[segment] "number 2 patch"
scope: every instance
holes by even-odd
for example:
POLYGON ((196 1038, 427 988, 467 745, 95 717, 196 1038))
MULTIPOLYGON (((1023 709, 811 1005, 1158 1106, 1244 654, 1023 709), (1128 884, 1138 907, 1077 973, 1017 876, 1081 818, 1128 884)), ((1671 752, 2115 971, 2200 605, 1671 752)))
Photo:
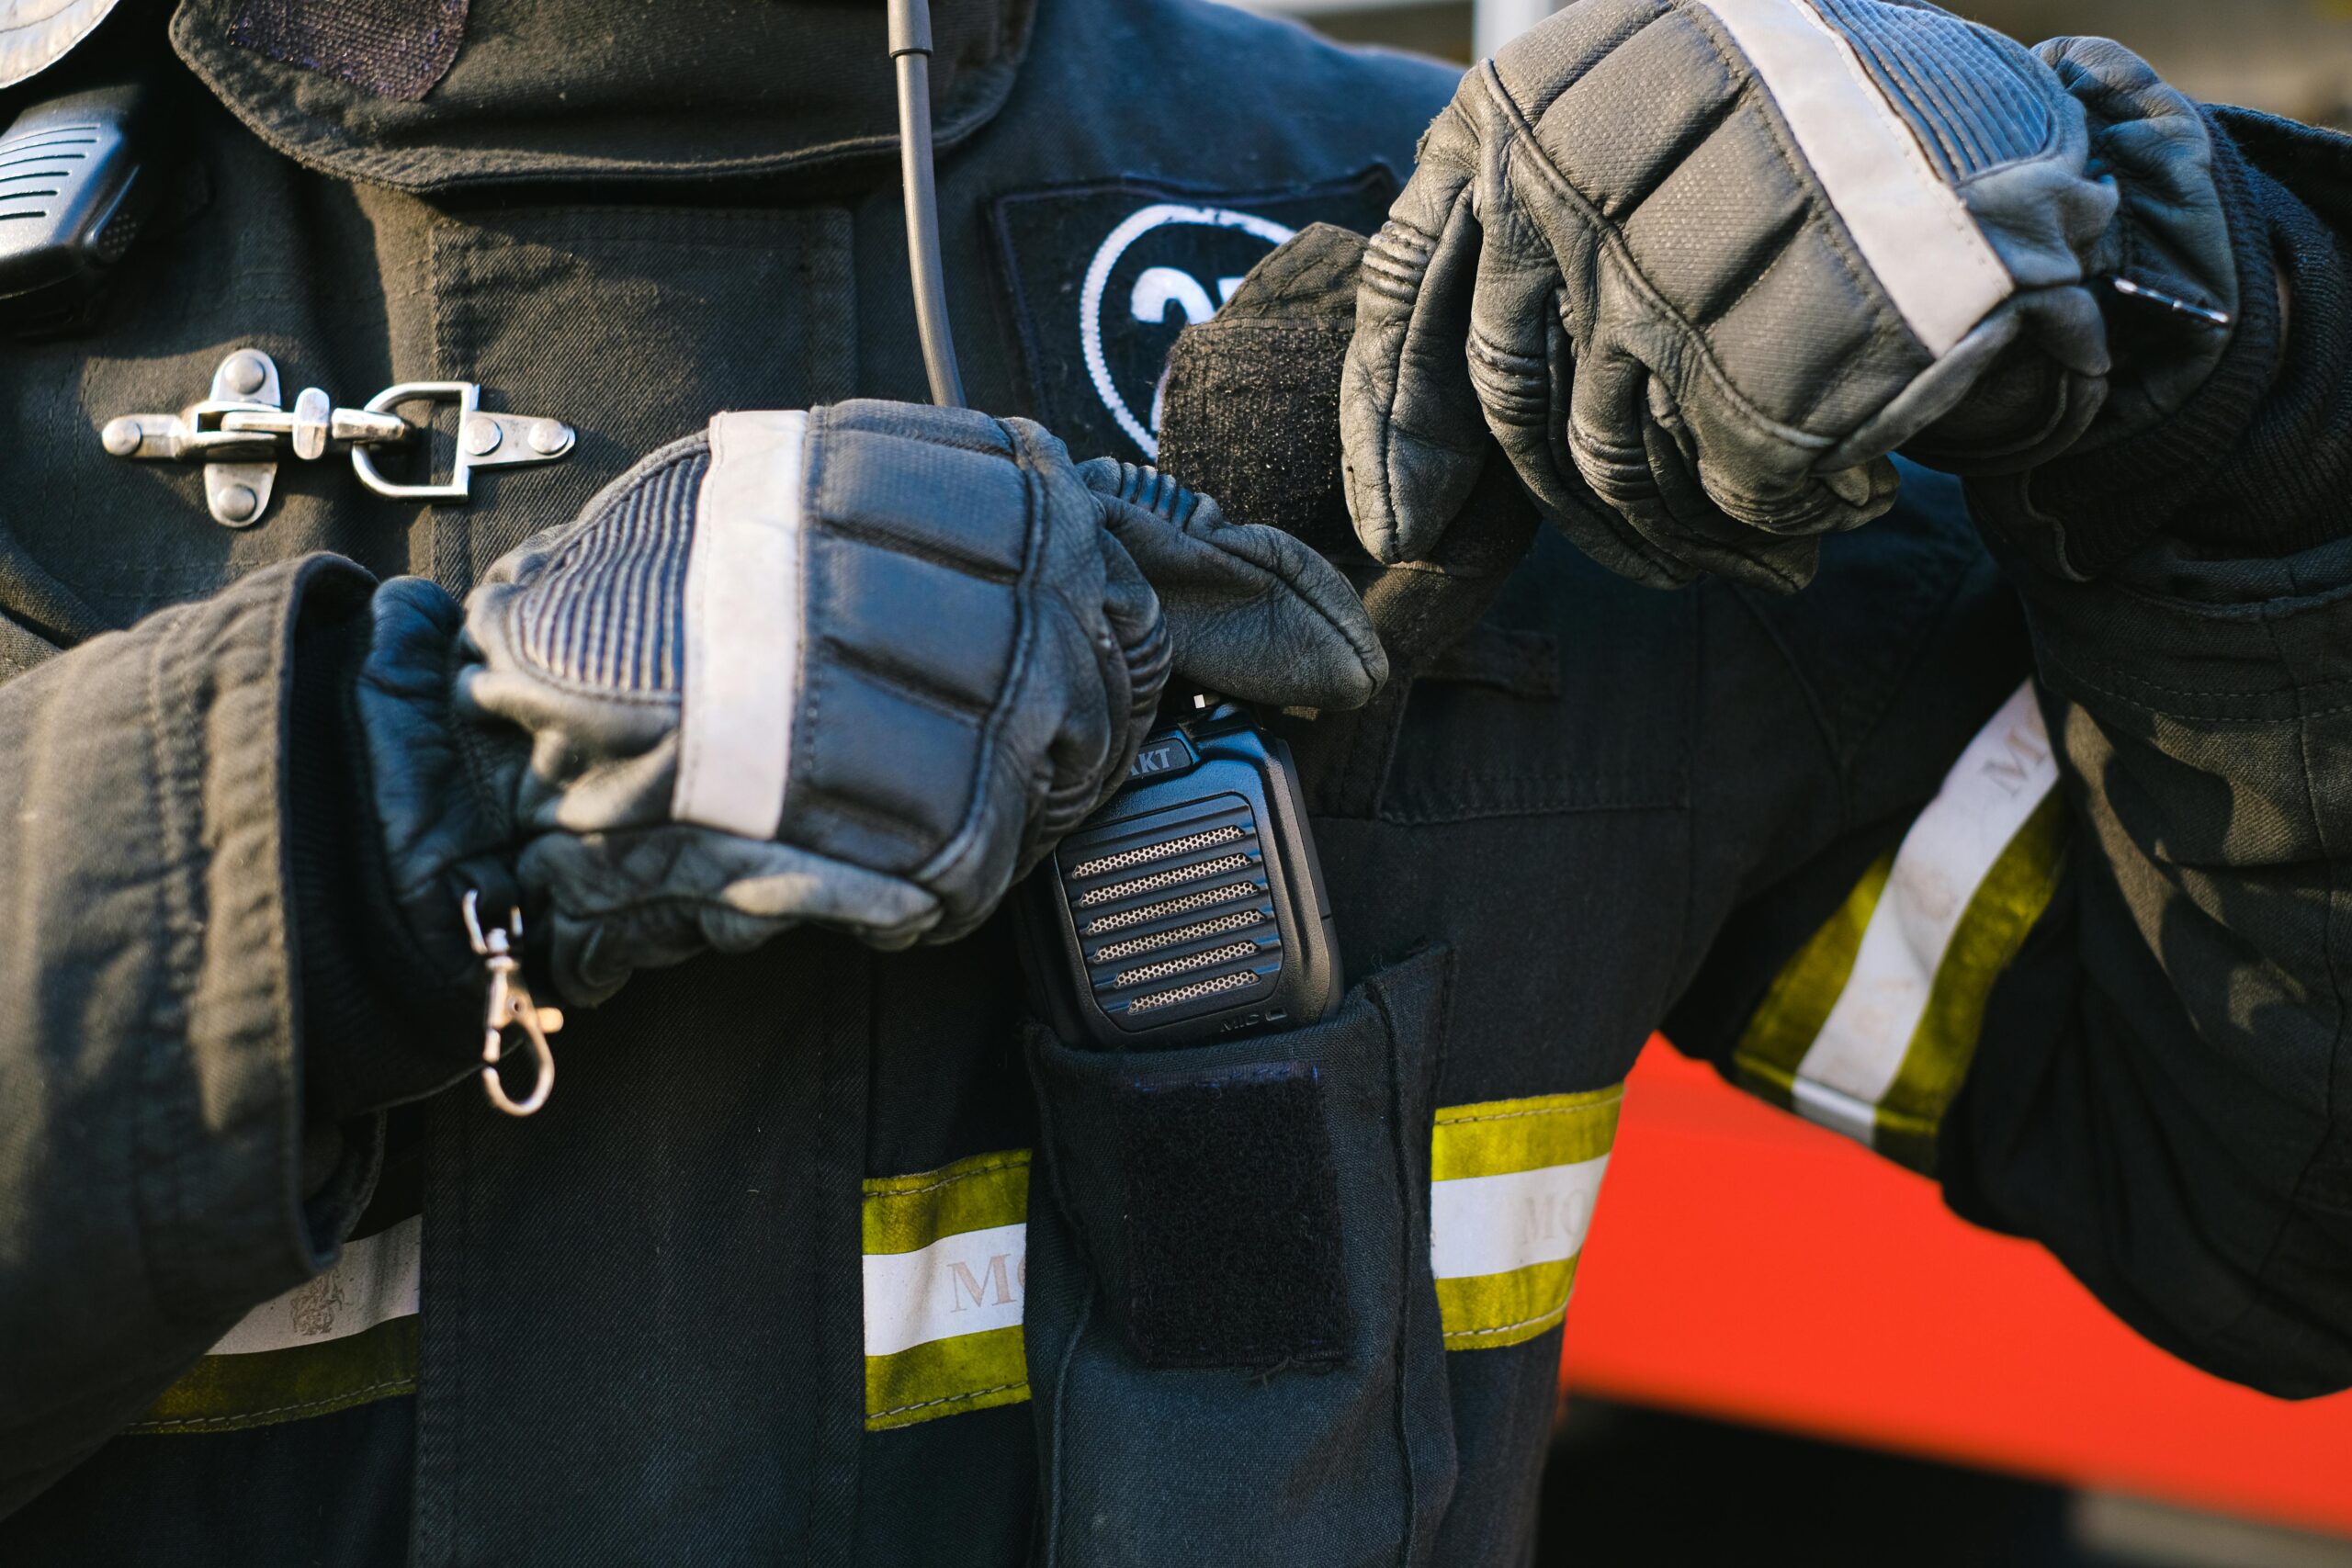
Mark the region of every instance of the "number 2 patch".
POLYGON ((1309 222, 1330 222, 1368 234, 1379 226, 1398 186, 1389 170, 1378 166, 1346 180, 1268 193, 1218 194, 1133 181, 1016 194, 997 199, 991 211, 1029 370, 1047 424, 1080 458, 1107 454, 1147 462, 1156 458, 1162 379, 1168 353, 1182 326, 1207 319, 1261 259, 1309 222))

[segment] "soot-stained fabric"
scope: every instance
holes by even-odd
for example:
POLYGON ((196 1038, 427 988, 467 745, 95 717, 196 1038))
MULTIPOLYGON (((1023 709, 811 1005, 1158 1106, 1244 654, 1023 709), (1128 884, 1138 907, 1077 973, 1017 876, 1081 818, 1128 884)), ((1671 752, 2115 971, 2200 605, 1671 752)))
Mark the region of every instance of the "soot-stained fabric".
POLYGON ((421 100, 451 67, 464 37, 469 0, 245 0, 231 20, 229 35, 233 42, 274 60, 328 73, 380 96, 405 101, 421 100))

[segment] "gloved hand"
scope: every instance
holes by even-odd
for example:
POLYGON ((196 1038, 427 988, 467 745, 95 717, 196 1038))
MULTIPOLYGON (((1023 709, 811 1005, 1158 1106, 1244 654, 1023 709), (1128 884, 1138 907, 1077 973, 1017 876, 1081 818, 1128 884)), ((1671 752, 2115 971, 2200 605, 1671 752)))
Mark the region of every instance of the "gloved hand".
POLYGON ((806 412, 732 414, 653 455, 595 498, 575 523, 534 540, 492 567, 463 614, 432 584, 405 581, 382 589, 357 703, 391 895, 417 933, 452 928, 464 886, 512 876, 560 990, 571 1001, 600 1000, 639 967, 751 947, 802 920, 842 929, 881 947, 956 937, 984 920, 1011 884, 1124 780, 1174 661, 1189 679, 1232 695, 1340 707, 1366 702, 1385 672, 1378 644, 1345 581, 1311 551, 1272 530, 1226 525, 1213 505, 1143 471, 1071 464, 1059 443, 1035 424, 958 411, 856 401, 806 412))
POLYGON ((2023 469, 2070 448, 2098 421, 2100 440, 2137 433, 2183 404, 2220 358, 2239 296, 2205 119, 2134 56, 2104 40, 2057 40, 2036 52, 1915 0, 1577 0, 1474 70, 1426 137, 1419 166, 1369 253, 1341 400, 1351 506, 1365 546, 1385 560, 1425 556, 1474 483, 1491 431, 1548 514, 1603 562, 1637 578, 1676 583, 1708 570, 1785 588, 1810 579, 1819 534, 1868 522, 1893 503, 1896 447, 1963 472, 2023 469))

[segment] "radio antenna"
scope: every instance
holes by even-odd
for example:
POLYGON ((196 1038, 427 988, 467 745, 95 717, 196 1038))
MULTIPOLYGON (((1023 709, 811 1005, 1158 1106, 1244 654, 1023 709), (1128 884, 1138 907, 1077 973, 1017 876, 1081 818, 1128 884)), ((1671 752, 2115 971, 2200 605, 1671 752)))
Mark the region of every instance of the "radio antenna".
POLYGON ((941 407, 964 407, 965 399, 949 322, 938 224, 928 70, 933 48, 928 0, 888 0, 889 49, 896 69, 906 231, 917 326, 933 401, 941 407))

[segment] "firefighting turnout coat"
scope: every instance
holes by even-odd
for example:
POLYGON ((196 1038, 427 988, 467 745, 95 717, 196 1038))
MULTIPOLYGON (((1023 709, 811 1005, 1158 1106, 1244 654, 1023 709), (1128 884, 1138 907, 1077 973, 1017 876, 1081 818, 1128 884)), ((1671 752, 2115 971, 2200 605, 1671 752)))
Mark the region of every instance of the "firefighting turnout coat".
MULTIPOLYGON (((369 986, 368 890, 345 878, 332 688, 377 577, 416 571, 461 594, 489 563, 714 411, 924 394, 910 317, 880 17, 871 8, 622 0, 397 7, 183 0, 163 66, 190 86, 181 182, 93 326, 0 358, 0 1562, 1512 1562, 1528 1553, 1564 1321, 1633 1060, 1657 1026, 1753 1090, 1928 1173, 1971 1219, 2040 1239, 2134 1328, 2214 1371, 2290 1395, 2352 1383, 2352 1112, 2341 1093, 2352 930, 2352 566, 2344 498, 2296 501, 2293 549, 2195 549, 2167 536, 2100 581, 2072 581, 1980 529, 1957 483, 1915 468, 1891 517, 1831 543, 1806 592, 1637 589, 1544 536, 1481 620, 1326 758, 1314 724, 1295 724, 1351 989, 1322 1023, 1131 1061, 1086 1051, 1032 1022, 1010 930, 894 955, 820 932, 639 978, 560 1034, 560 1088, 529 1122, 495 1115, 462 1075, 479 1033, 369 986), (348 406, 398 382, 473 382, 485 408, 563 420, 578 435, 563 462, 477 470, 465 505, 377 495, 338 463, 283 464, 257 521, 215 523, 197 467, 125 462, 99 440, 109 419, 191 403, 242 348, 348 406), (364 1051, 417 1099, 354 1109, 318 1090, 364 1051), (1235 1218, 1279 1201, 1288 1228, 1235 1218)), ((1154 456, 1159 372, 1173 336, 1305 224, 1375 227, 1453 73, 1190 0, 945 0, 935 82, 950 294, 972 400, 1042 420, 1080 455, 1154 456)), ((2241 116, 2232 166, 2301 195, 2293 334, 2250 314, 2233 386, 2243 413, 2300 387, 2342 425, 2333 241, 2349 166, 2333 143, 2241 116)), ((2141 476, 2187 494, 2227 465, 2248 421, 2221 415, 2141 476)))

